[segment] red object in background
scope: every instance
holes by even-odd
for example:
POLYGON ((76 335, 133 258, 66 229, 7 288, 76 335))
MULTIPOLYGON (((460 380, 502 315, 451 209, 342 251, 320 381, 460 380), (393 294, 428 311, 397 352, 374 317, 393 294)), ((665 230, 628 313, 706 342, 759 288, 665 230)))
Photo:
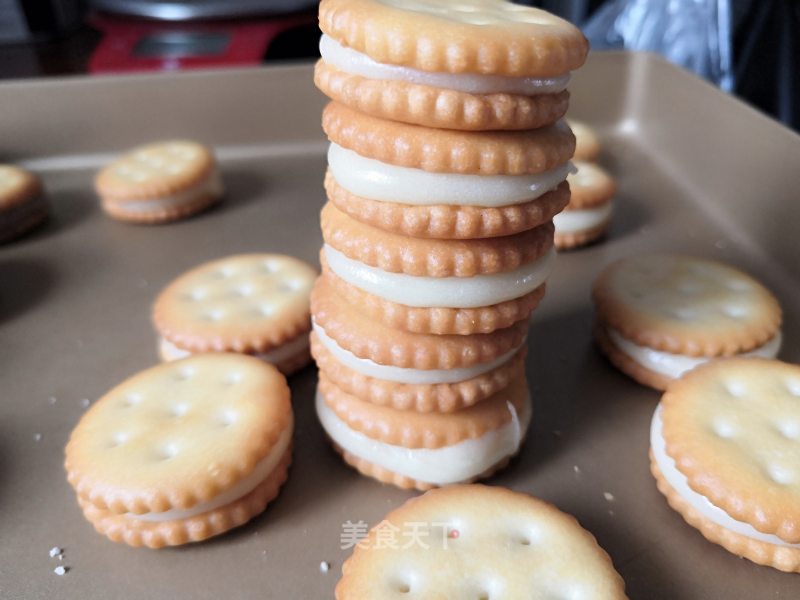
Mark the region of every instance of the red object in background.
POLYGON ((176 23, 95 15, 91 20, 91 25, 102 31, 103 37, 89 60, 89 72, 95 74, 194 69, 234 66, 248 66, 260 64, 268 47, 277 35, 291 28, 315 21, 314 16, 304 15, 258 21, 247 20, 215 21, 176 23))

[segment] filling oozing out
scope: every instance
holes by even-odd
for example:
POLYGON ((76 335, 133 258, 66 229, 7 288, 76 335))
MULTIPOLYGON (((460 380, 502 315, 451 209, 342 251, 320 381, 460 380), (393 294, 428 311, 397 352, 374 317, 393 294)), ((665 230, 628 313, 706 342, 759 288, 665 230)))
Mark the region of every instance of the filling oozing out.
POLYGON ((326 243, 324 250, 327 263, 333 273, 348 283, 369 293, 406 306, 419 307, 475 308, 493 305, 524 296, 537 288, 545 282, 551 271, 557 254, 553 248, 542 256, 511 271, 468 277, 438 277, 416 276, 400 273, 392 273, 349 258, 326 243))
MULTIPOLYGON (((647 369, 671 378, 678 378, 692 369, 713 359, 715 357, 697 357, 670 353, 639 345, 625 338, 617 331, 611 328, 605 328, 612 343, 621 351, 638 364, 647 369)), ((764 344, 751 351, 736 355, 742 357, 752 357, 775 358, 780 350, 782 338, 780 331, 764 344)))
POLYGON ((143 199, 119 201, 113 204, 131 213, 146 213, 158 209, 165 209, 179 207, 191 203, 195 200, 208 196, 218 197, 222 195, 224 190, 220 173, 215 169, 209 176, 200 183, 185 190, 174 194, 143 199))
POLYGON ((557 188, 575 169, 570 161, 541 173, 521 175, 485 175, 429 172, 421 169, 397 166, 363 156, 332 142, 327 153, 330 172, 339 185, 353 194, 373 200, 420 206, 447 205, 456 206, 498 207, 515 205, 529 202, 557 188))
POLYGON ((480 363, 467 367, 448 369, 432 369, 428 370, 384 365, 379 364, 371 360, 359 357, 338 345, 317 322, 313 322, 313 329, 322 345, 331 353, 336 360, 354 371, 365 376, 403 384, 432 385, 454 383, 465 381, 489 372, 508 362, 519 350, 526 341, 524 339, 521 344, 493 360, 485 363, 480 363))
MULTIPOLYGON (((271 364, 278 363, 298 355, 309 347, 309 339, 307 334, 303 333, 295 338, 271 351, 260 353, 254 353, 253 356, 271 364)), ((193 354, 193 352, 179 347, 163 337, 159 339, 159 349, 163 359, 169 361, 185 358, 193 354)))
POLYGON ((613 209, 613 201, 608 201, 596 207, 572 210, 562 212, 554 216, 553 221, 557 233, 575 233, 589 231, 601 226, 609 220, 613 209))

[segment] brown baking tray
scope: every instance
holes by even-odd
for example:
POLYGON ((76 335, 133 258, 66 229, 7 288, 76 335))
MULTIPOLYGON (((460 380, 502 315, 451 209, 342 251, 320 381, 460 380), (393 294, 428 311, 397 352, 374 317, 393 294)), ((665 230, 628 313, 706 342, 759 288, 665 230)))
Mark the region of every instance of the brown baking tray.
MULTIPOLYGON (((148 316, 154 295, 177 274, 199 263, 236 252, 284 252, 317 263, 325 143, 318 123, 324 98, 313 89, 311 65, 178 75, 62 79, 0 85, 0 160, 25 164, 42 174, 54 206, 54 217, 40 232, 0 249, 0 597, 17 599, 330 598, 348 551, 340 549, 343 522, 360 520, 373 524, 412 495, 358 476, 329 451, 311 408, 316 377, 313 366, 291 379, 297 422, 295 460, 287 486, 266 513, 240 529, 205 543, 161 551, 127 548, 97 535, 80 513, 62 468, 62 450, 88 399, 92 401, 126 377, 157 362, 156 347, 148 316), (136 144, 175 136, 196 138, 217 147, 229 193, 223 206, 191 220, 163 227, 130 226, 109 220, 100 213, 91 187, 92 174, 115 153, 136 144), (53 545, 66 549, 63 564, 47 555, 53 545), (52 573, 58 563, 71 567, 64 577, 52 573), (331 572, 320 573, 320 561, 331 562, 331 572)), ((535 405, 532 429, 520 456, 491 483, 539 495, 573 515, 600 540, 626 581, 631 599, 798 599, 800 578, 750 564, 711 544, 667 507, 648 472, 648 429, 659 395, 634 383, 612 369, 591 345, 589 289, 593 276, 611 259, 645 251, 677 251, 724 260, 756 275, 775 291, 786 309, 784 360, 800 361, 800 202, 800 137, 657 57, 631 54, 596 54, 574 78, 571 114, 595 125, 603 140, 602 162, 619 178, 618 208, 609 237, 603 244, 561 256, 543 304, 533 317, 527 370, 535 405)))

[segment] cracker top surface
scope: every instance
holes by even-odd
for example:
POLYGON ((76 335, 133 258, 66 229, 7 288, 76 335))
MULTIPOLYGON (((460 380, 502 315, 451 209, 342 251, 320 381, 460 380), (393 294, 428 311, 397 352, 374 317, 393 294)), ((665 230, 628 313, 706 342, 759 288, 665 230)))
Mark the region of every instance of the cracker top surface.
POLYGON ((567 122, 576 138, 575 159, 582 160, 591 161, 596 159, 600 152, 600 144, 599 139, 593 128, 582 121, 578 121, 570 117, 567 122))
POLYGON ((765 343, 777 333, 781 320, 781 310, 775 297, 760 283, 752 277, 732 267, 713 261, 678 255, 643 255, 622 259, 607 267, 594 282, 593 295, 600 320, 636 343, 671 352, 693 355, 728 355, 750 350, 765 343))
POLYGON ((0 165, 0 208, 11 206, 24 201, 40 191, 40 185, 38 179, 31 173, 21 168, 11 165, 0 165))
POLYGON ((255 358, 232 354, 205 354, 151 368, 131 377, 107 393, 87 411, 73 431, 66 449, 66 466, 69 480, 80 496, 100 508, 119 513, 159 512, 175 508, 185 509, 209 500, 251 473, 261 459, 265 458, 282 434, 293 423, 289 391, 284 377, 273 367, 255 358))
POLYGON ((437 0, 322 0, 319 15, 320 29, 341 43, 367 55, 377 62, 400 65, 433 72, 470 73, 515 76, 550 77, 566 73, 581 66, 588 51, 588 43, 578 28, 564 20, 539 9, 518 5, 500 0, 468 0, 461 2, 437 0))
POLYGON ((573 165, 577 168, 577 172, 569 174, 567 178, 571 191, 570 208, 590 208, 604 203, 610 200, 616 191, 616 183, 609 173, 597 164, 586 161, 573 160, 573 165))
POLYGON ((663 433, 668 454, 674 459, 678 469, 686 475, 690 486, 736 519, 749 523, 761 532, 777 535, 789 543, 800 543, 800 366, 774 360, 734 358, 714 361, 691 372, 668 389, 662 401, 663 433))
POLYGON ((145 145, 134 149, 114 161, 99 172, 95 182, 98 192, 104 195, 135 199, 150 195, 176 193, 185 188, 199 183, 203 177, 210 174, 215 164, 214 156, 207 147, 199 143, 185 140, 175 140, 145 145))
POLYGON ((317 274, 311 266, 293 257, 276 254, 248 254, 228 257, 207 263, 189 271, 175 280, 159 295, 154 307, 154 318, 159 332, 168 339, 188 349, 210 349, 244 351, 265 351, 310 328, 309 319, 309 295, 317 274))
POLYGON ((391 513, 371 531, 368 537, 343 567, 343 577, 336 589, 337 600, 361 598, 572 598, 586 600, 612 600, 625 598, 623 581, 615 571, 608 556, 597 544, 592 535, 580 527, 574 518, 537 499, 502 488, 477 485, 444 487, 413 499, 391 513))

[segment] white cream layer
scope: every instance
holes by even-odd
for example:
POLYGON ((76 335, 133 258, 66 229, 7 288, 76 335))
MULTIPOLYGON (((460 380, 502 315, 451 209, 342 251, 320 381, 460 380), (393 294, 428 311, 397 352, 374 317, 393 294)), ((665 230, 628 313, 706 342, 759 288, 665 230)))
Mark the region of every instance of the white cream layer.
POLYGON ((328 152, 328 161, 330 172, 341 187, 358 196, 374 200, 412 205, 439 205, 493 207, 509 206, 531 201, 558 187, 575 169, 570 161, 543 173, 528 175, 483 175, 427 172, 421 169, 396 166, 362 156, 353 151, 331 142, 328 152))
POLYGON ((191 204, 195 201, 208 195, 222 196, 224 189, 219 170, 215 169, 202 183, 175 194, 143 199, 120 201, 115 204, 129 213, 146 213, 158 209, 169 209, 191 204))
POLYGON ((545 255, 512 271, 468 277, 430 277, 388 272, 352 259, 325 243, 324 250, 328 265, 332 272, 345 281, 369 293, 406 306, 421 307, 473 308, 493 305, 509 300, 521 297, 539 287, 549 276, 557 254, 553 248, 545 255))
MULTIPOLYGON (((638 364, 650 370, 674 379, 678 378, 692 369, 713 359, 715 357, 696 357, 659 351, 648 347, 636 344, 625 338, 617 331, 611 328, 607 328, 607 332, 610 339, 615 346, 638 364)), ((774 358, 779 354, 782 338, 780 330, 777 334, 763 345, 751 351, 735 355, 741 357, 753 357, 774 358)))
POLYGON ((338 345, 336 341, 331 338, 319 324, 313 322, 312 327, 320 342, 338 361, 354 371, 368 377, 405 384, 429 385, 456 383, 468 380, 488 372, 508 362, 524 344, 525 340, 518 346, 494 360, 484 363, 479 363, 474 366, 449 369, 434 369, 428 370, 382 365, 369 359, 361 358, 338 345))
POLYGON ((321 424, 331 439, 348 452, 373 464, 404 476, 436 485, 445 485, 466 481, 478 476, 507 457, 517 452, 525 436, 531 417, 530 397, 526 399, 523 409, 518 415, 513 403, 507 403, 512 419, 500 428, 486 432, 483 436, 435 449, 411 449, 375 440, 351 428, 330 409, 318 391, 316 398, 316 408, 321 424))
POLYGON ((591 208, 565 211, 558 214, 553 217, 553 221, 556 233, 574 233, 588 231, 600 226, 608 221, 611 215, 613 208, 613 201, 608 201, 599 206, 591 208))
POLYGON ((378 80, 396 80, 474 94, 506 93, 530 96, 561 92, 566 88, 570 78, 569 73, 557 77, 549 78, 515 77, 461 73, 429 72, 402 66, 376 62, 368 56, 353 49, 345 47, 324 33, 319 44, 321 56, 325 62, 344 72, 378 80))
POLYGON ((231 503, 245 496, 251 492, 270 475, 276 467, 286 451, 292 438, 293 428, 291 424, 281 434, 275 444, 266 457, 259 461, 252 472, 232 487, 207 502, 198 504, 189 509, 176 509, 155 513, 147 513, 139 515, 132 513, 126 513, 127 518, 151 522, 159 522, 184 519, 190 518, 216 509, 231 503))
MULTIPOLYGON (((309 336, 305 333, 274 349, 268 352, 251 354, 255 357, 272 364, 276 364, 293 357, 301 353, 309 347, 309 336)), ((167 361, 178 360, 187 357, 195 353, 179 347, 162 337, 159 340, 159 348, 162 358, 167 361)))
POLYGON ((675 491, 693 508, 705 518, 728 530, 752 539, 780 546, 791 548, 800 548, 800 544, 793 544, 786 542, 775 535, 762 533, 747 523, 736 520, 723 510, 715 505, 706 497, 691 488, 685 475, 678 470, 673 459, 667 454, 665 441, 663 437, 661 412, 663 407, 659 404, 654 414, 651 425, 651 447, 655 461, 664 478, 675 491))

